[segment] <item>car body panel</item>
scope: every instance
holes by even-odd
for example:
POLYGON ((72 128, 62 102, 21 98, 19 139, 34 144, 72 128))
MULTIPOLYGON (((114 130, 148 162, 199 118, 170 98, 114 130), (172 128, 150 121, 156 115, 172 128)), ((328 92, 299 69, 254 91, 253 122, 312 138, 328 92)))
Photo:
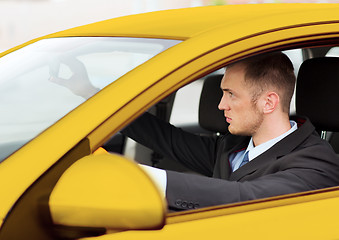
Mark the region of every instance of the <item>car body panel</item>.
MULTIPOLYGON (((242 239, 337 239, 339 232, 336 219, 339 213, 338 208, 333 208, 339 204, 339 197, 334 198, 328 198, 321 200, 284 205, 277 207, 242 212, 238 209, 239 212, 228 215, 224 215, 206 218, 202 218, 191 221, 186 221, 167 224, 163 229, 156 231, 132 231, 120 233, 115 233, 95 238, 99 240, 118 239, 202 239, 210 238, 219 239, 229 238, 242 239), (325 211, 315 211, 315 209, 321 209, 325 211)), ((168 216, 168 221, 172 218, 168 216)), ((211 210, 210 215, 214 214, 211 210)), ((247 206, 239 206, 242 208, 247 206)))
MULTIPOLYGON (((291 5, 285 4, 278 6, 268 5, 244 5, 218 6, 184 9, 170 10, 137 15, 119 18, 78 28, 76 35, 82 35, 86 36, 102 34, 106 36, 132 36, 159 38, 166 38, 184 40, 195 36, 215 28, 219 28, 223 26, 230 26, 235 24, 244 23, 249 24, 248 19, 254 20, 266 17, 271 18, 281 14, 285 15, 288 9, 288 15, 293 15, 294 10, 300 16, 315 19, 317 16, 308 16, 304 13, 308 11, 320 11, 324 9, 327 11, 331 6, 321 5, 303 4, 291 5)), ((74 30, 62 32, 63 35, 74 35, 74 30)), ((289 19, 280 18, 283 22, 289 19)), ((277 21, 272 21, 276 24, 277 21)), ((286 26, 289 23, 285 22, 286 26)))
MULTIPOLYGON (((33 40, 3 53, 4 55, 41 39, 53 37, 92 36, 113 36, 158 38, 186 40, 156 56, 119 79, 88 100, 24 146, 0 164, 0 194, 2 198, 0 208, 0 222, 4 219, 18 199, 36 180, 72 148, 85 138, 89 140, 90 148, 92 152, 102 145, 111 135, 125 126, 153 104, 189 82, 203 75, 210 73, 224 65, 250 55, 275 49, 305 46, 319 40, 339 38, 339 4, 269 4, 265 5, 251 5, 182 9, 151 13, 119 18, 72 29, 33 40), (115 103, 107 107, 107 102, 115 103)), ((147 239, 157 238, 190 237, 193 229, 197 229, 196 238, 206 236, 206 229, 222 229, 222 225, 240 223, 245 220, 251 222, 250 227, 253 231, 266 231, 262 226, 265 222, 273 231, 278 231, 280 224, 289 222, 291 228, 305 217, 306 224, 311 224, 311 212, 306 212, 310 209, 334 208, 339 202, 337 196, 326 200, 300 203, 292 198, 292 202, 299 204, 251 211, 216 217, 211 209, 210 217, 204 219, 179 222, 167 225, 163 230, 156 232, 128 232, 104 236, 99 239, 130 238, 137 237, 147 239), (282 216, 278 221, 275 227, 274 218, 282 216), (294 218, 290 223, 288 214, 294 218)), ((326 212, 330 218, 339 213, 334 211, 318 212, 316 217, 322 217, 326 212)), ((324 224, 320 230, 329 231, 331 224, 324 224)), ((239 230, 243 236, 251 237, 250 230, 246 233, 239 230)), ((330 234, 337 233, 333 230, 330 234)))

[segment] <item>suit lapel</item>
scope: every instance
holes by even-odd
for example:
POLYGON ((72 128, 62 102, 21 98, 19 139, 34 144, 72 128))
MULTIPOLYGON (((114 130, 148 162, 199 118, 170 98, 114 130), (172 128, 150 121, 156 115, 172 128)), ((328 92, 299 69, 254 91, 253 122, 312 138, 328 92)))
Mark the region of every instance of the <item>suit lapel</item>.
POLYGON ((244 177, 254 172, 265 165, 274 162, 278 158, 286 155, 293 151, 297 147, 308 137, 312 134, 315 128, 308 119, 304 124, 300 126, 297 130, 286 137, 274 145, 269 149, 234 172, 230 174, 229 179, 231 181, 238 181, 244 177))
POLYGON ((254 172, 258 169, 267 164, 276 160, 278 156, 276 154, 272 148, 262 154, 252 160, 248 163, 238 169, 230 175, 229 180, 232 181, 238 181, 242 178, 254 172))

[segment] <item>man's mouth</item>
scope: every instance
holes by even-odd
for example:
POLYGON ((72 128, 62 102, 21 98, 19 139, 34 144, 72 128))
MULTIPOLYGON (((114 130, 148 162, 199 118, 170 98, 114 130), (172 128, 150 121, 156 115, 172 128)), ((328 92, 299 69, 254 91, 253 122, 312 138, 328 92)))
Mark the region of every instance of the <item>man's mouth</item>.
POLYGON ((232 120, 231 118, 227 117, 226 118, 226 122, 230 123, 232 120))

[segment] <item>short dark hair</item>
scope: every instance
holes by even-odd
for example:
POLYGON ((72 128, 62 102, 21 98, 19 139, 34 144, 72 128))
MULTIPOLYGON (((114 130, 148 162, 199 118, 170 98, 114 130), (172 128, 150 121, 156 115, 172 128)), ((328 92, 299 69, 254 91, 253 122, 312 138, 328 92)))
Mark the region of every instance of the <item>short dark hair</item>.
POLYGON ((296 79, 292 62, 290 60, 284 53, 280 52, 273 52, 258 55, 244 59, 232 64, 226 68, 229 68, 233 66, 241 64, 244 68, 245 72, 245 83, 249 85, 253 90, 253 96, 252 94, 253 101, 256 101, 257 99, 262 93, 264 91, 271 87, 276 90, 281 100, 281 104, 283 112, 289 112, 290 104, 292 96, 293 96, 296 79))

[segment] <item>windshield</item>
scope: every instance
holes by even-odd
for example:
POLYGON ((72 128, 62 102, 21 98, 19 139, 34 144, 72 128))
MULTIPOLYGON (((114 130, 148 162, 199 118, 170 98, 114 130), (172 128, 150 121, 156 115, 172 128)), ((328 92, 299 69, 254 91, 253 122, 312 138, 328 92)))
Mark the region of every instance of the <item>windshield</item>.
POLYGON ((130 38, 96 37, 72 37, 68 38, 55 38, 42 40, 0 58, 0 139, 0 162, 82 103, 93 94, 103 88, 134 68, 148 60, 159 53, 180 42, 175 40, 130 38), (86 78, 95 91, 83 94, 71 90, 71 85, 76 86, 78 77, 86 78))

